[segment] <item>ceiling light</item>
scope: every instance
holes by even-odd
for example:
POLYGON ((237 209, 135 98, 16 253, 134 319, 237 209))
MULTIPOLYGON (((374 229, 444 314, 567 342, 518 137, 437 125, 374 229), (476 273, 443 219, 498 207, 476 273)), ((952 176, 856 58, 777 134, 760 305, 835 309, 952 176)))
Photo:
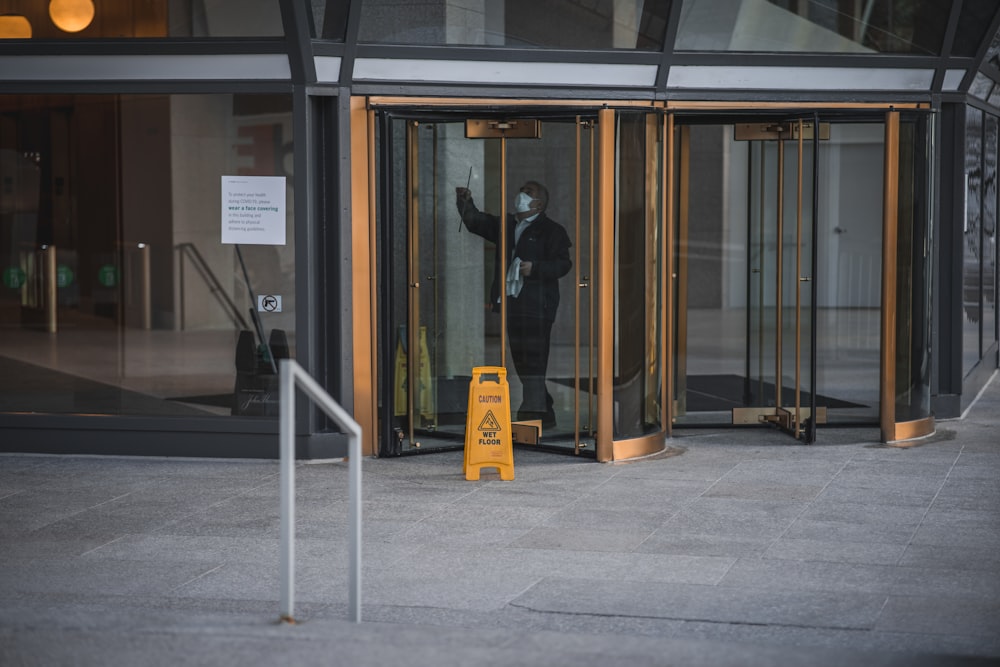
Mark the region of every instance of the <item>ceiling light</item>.
POLYGON ((49 7, 50 18, 57 27, 65 32, 78 32, 89 26, 95 16, 95 8, 92 0, 51 0, 49 7))
POLYGON ((18 15, 0 15, 0 39, 22 39, 31 38, 32 34, 32 29, 30 23, 26 17, 18 15))

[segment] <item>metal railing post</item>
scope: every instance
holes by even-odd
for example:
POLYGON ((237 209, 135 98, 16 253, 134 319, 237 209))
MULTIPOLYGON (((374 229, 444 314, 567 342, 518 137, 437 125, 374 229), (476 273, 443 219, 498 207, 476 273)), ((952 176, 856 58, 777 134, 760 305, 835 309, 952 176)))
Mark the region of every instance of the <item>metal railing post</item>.
POLYGON ((279 384, 280 396, 279 419, 281 493, 281 620, 294 624, 294 508, 295 496, 294 473, 295 458, 294 439, 295 389, 299 388, 348 434, 349 492, 349 616, 354 622, 361 623, 361 551, 362 529, 361 498, 361 429, 357 422, 310 376, 292 359, 282 359, 279 363, 279 384))
POLYGON ((295 459, 294 441, 295 389, 293 368, 287 363, 280 366, 279 385, 280 490, 281 505, 280 518, 280 552, 279 563, 281 578, 280 617, 282 621, 294 622, 294 561, 295 477, 294 471, 295 459))

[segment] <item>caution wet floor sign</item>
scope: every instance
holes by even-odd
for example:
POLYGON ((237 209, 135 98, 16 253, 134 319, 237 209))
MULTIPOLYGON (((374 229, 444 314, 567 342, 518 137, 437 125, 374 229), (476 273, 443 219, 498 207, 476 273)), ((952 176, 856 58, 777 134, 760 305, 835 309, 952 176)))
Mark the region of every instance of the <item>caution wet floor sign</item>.
POLYGON ((502 480, 514 480, 510 413, 509 390, 506 378, 506 369, 502 367, 478 367, 473 369, 468 401, 464 464, 466 480, 479 480, 481 468, 497 468, 502 480))

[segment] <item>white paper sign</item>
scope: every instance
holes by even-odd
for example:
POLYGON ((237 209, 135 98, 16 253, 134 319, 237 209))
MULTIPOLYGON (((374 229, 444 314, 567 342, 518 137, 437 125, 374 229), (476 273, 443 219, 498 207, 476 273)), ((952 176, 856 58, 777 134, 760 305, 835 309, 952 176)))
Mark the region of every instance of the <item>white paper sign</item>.
POLYGON ((222 190, 221 243, 229 244, 286 245, 286 212, 285 207, 286 177, 223 176, 221 181, 222 190))

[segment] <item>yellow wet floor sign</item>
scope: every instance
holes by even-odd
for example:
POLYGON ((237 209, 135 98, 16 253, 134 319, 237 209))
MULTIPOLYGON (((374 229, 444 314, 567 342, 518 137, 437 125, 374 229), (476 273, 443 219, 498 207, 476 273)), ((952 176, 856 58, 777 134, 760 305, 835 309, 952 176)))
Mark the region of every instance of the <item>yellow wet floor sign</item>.
POLYGON ((475 367, 473 371, 468 401, 464 463, 464 471, 467 480, 479 480, 481 468, 497 468, 502 480, 514 480, 510 412, 509 389, 506 379, 506 369, 502 367, 475 367))

